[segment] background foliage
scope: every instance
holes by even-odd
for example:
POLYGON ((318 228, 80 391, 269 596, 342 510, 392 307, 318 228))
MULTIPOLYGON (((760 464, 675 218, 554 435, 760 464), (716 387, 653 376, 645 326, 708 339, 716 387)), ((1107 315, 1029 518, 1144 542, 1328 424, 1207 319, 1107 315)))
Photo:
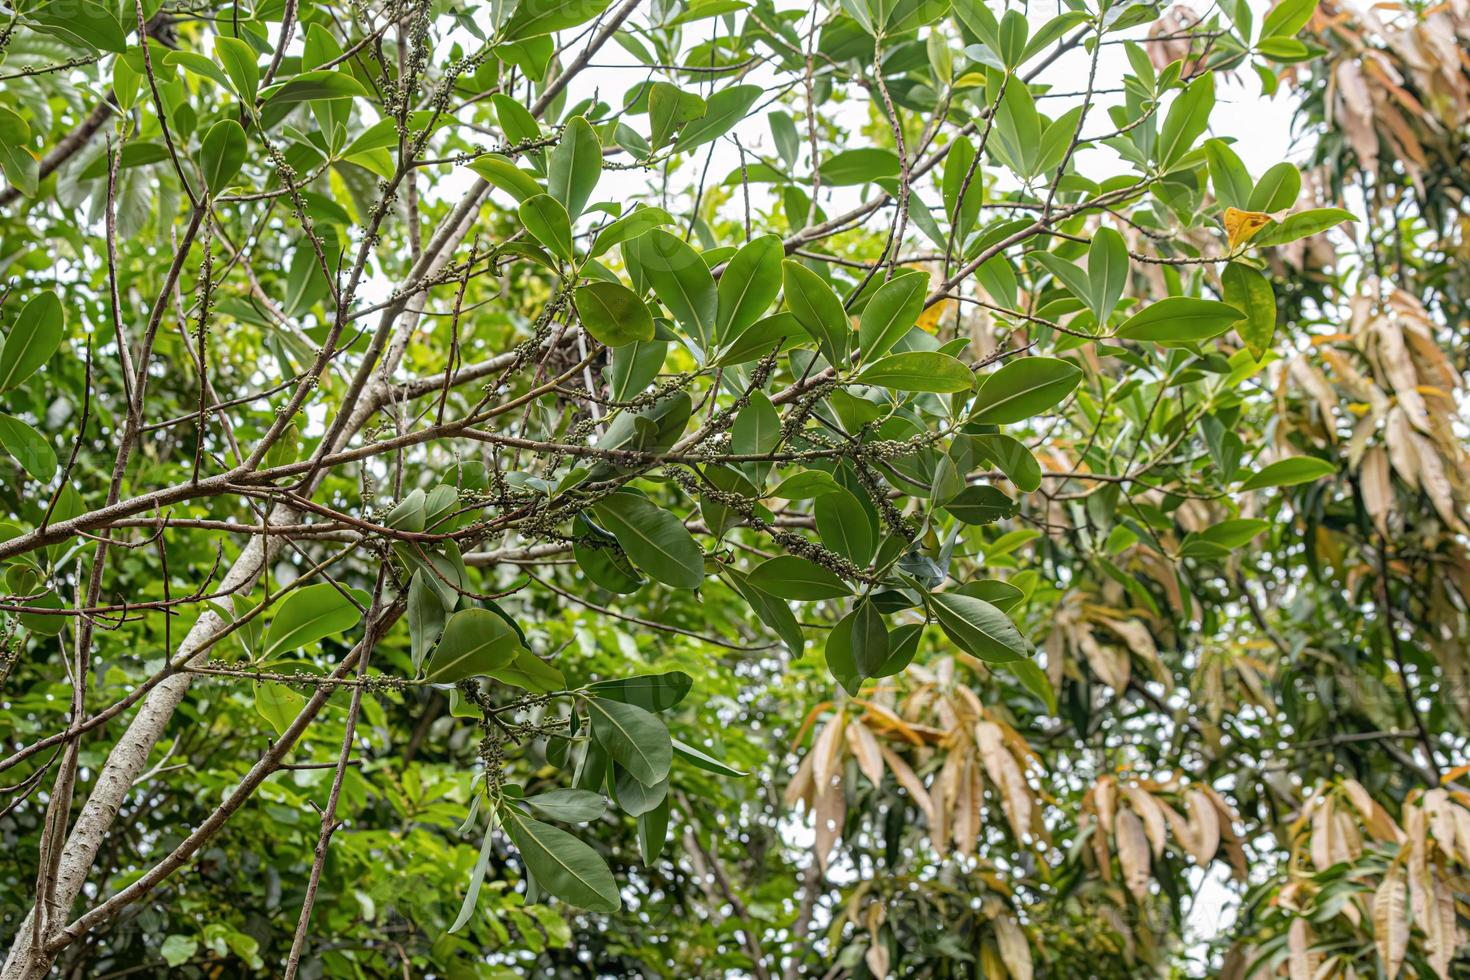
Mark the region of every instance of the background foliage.
POLYGON ((487 4, 30 0, 6 8, 0 34, 0 330, 0 563, 0 881, 6 976, 1046 976, 1450 976, 1462 969, 1470 835, 1464 424, 1468 6, 1222 3, 1207 10, 1078 0, 1044 10, 960 0, 855 0, 795 7, 763 0, 515 0, 487 4), (1293 105, 1302 157, 1253 174, 1210 119, 1246 78, 1293 105))

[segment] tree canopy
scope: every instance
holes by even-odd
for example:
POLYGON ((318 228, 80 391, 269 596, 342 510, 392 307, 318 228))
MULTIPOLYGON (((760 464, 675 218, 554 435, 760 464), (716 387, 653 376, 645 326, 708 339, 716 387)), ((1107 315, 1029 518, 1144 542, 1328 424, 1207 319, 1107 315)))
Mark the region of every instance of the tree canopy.
POLYGON ((977 0, 495 0, 487 4, 402 0, 21 0, 0 28, 0 850, 0 977, 1037 977, 1460 976, 1470 899, 1470 566, 1465 433, 1470 5, 1219 0, 1206 10, 1127 0, 1028 5, 977 0), (1293 153, 1262 166, 1251 141, 1291 126, 1293 153), (1247 133, 1220 122, 1226 104, 1270 107, 1247 133))

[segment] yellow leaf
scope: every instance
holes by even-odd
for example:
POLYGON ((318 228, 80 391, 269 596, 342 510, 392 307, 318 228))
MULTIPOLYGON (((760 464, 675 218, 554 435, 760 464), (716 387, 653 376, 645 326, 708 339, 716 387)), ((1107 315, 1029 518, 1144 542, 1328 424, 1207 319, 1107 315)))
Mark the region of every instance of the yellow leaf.
POLYGON ((1228 207, 1224 213, 1223 219, 1230 247, 1232 251, 1248 241, 1273 220, 1269 214, 1263 212, 1249 211, 1228 207))

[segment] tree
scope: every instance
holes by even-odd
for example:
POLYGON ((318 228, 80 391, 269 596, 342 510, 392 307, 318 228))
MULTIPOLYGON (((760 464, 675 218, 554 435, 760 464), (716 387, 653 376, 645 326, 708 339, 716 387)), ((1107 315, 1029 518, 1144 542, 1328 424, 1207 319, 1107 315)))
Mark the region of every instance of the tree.
POLYGON ((1031 13, 970 0, 780 6, 768 2, 189 5, 20 4, 0 34, 0 233, 11 278, 0 302, 0 496, 3 909, 6 978, 164 973, 311 976, 1134 976, 1142 974, 1449 976, 1457 967, 1470 833, 1465 771, 1468 466, 1458 396, 1462 375, 1467 14, 1454 5, 1382 13, 1287 0, 1264 12, 1236 0, 1207 15, 1130 1, 1031 13), (1313 157, 1252 172, 1211 114, 1244 73, 1292 98, 1313 157), (1195 903, 1225 894, 1236 914, 1201 932, 1195 903))

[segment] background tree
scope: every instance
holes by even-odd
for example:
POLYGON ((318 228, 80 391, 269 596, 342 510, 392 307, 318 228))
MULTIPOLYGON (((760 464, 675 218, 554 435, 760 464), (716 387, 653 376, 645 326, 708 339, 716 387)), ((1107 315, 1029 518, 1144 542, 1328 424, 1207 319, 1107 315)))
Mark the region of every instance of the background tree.
POLYGON ((10 276, 0 309, 3 799, 4 976, 236 975, 339 976, 1032 976, 1452 974, 1462 938, 1470 813, 1464 780, 1467 470, 1460 413, 1467 9, 1225 4, 1203 11, 1126 2, 1029 11, 966 0, 857 0, 788 9, 765 0, 216 5, 58 0, 14 6, 0 31, 0 248, 10 276), (1211 116, 1247 72, 1294 99, 1310 162, 1251 171, 1211 116), (1235 909, 1202 932, 1199 904, 1235 909))

